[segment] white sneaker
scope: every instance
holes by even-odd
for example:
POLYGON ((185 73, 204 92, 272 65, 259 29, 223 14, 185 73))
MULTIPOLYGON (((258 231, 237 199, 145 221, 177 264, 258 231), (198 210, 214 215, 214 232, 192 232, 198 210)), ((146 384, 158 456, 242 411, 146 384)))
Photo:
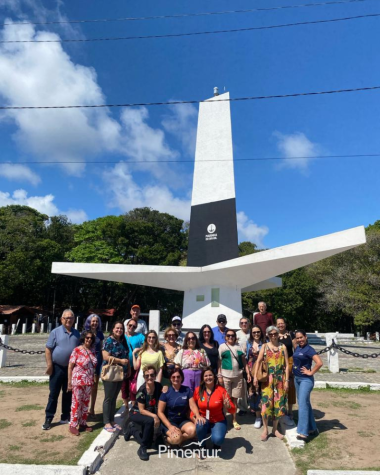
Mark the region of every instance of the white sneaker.
POLYGON ((258 417, 257 416, 254 424, 254 428, 259 429, 261 428, 262 424, 262 419, 258 417))
POLYGON ((68 419, 64 420, 62 419, 58 422, 61 424, 68 424, 70 421, 68 419))

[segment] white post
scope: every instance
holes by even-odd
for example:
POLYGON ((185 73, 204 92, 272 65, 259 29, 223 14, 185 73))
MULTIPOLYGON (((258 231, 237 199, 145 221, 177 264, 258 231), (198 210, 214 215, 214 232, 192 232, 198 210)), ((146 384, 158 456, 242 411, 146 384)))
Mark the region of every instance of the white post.
MULTIPOLYGON (((3 347, 0 347, 0 368, 5 367, 7 354, 7 350, 3 347)), ((1 339, 2 339, 3 344, 8 345, 9 336, 7 335, 2 335, 1 339)))
POLYGON ((366 335, 366 339, 369 340, 370 340, 370 332, 367 332, 366 335))
POLYGON ((48 323, 48 332, 49 334, 52 330, 52 323, 48 323))
POLYGON ((78 330, 78 323, 75 323, 75 329, 78 330))
POLYGON ((13 336, 16 332, 16 324, 12 324, 12 334, 13 336))
MULTIPOLYGON (((327 354, 328 363, 328 367, 331 373, 339 373, 339 362, 338 351, 334 349, 331 349, 327 354)), ((337 333, 326 333, 326 346, 330 346, 332 342, 333 338, 336 344, 337 342, 338 344, 337 337, 337 333)))
POLYGON ((24 323, 22 325, 22 334, 25 334, 26 333, 26 329, 27 325, 28 324, 24 323))
POLYGON ((109 322, 107 320, 106 325, 106 332, 108 332, 108 326, 109 322))
POLYGON ((36 325, 34 322, 32 325, 32 331, 31 329, 32 334, 34 334, 36 329, 36 325))
POLYGON ((160 311, 158 310, 150 310, 149 313, 149 330, 155 330, 159 336, 160 326, 160 311))
POLYGON ((3 324, 0 324, 0 335, 2 335, 3 331, 3 324))
POLYGON ((44 323, 41 323, 40 328, 40 333, 44 333, 44 323))
POLYGON ((56 318, 55 321, 55 328, 59 327, 58 326, 58 318, 56 318))
POLYGON ((379 332, 377 332, 375 333, 376 337, 376 341, 379 341, 380 337, 379 339, 379 332))

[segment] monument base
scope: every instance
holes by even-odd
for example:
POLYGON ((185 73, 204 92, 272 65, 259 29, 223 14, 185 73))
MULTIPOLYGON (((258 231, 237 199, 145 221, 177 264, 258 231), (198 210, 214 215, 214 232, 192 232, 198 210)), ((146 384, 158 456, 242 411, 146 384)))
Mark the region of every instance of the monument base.
POLYGON ((235 329, 239 329, 239 321, 242 315, 242 304, 241 289, 236 287, 210 286, 202 286, 197 288, 185 290, 183 312, 183 331, 190 330, 199 330, 204 324, 208 324, 212 327, 217 326, 216 320, 219 314, 225 314, 227 318, 227 327, 235 329))

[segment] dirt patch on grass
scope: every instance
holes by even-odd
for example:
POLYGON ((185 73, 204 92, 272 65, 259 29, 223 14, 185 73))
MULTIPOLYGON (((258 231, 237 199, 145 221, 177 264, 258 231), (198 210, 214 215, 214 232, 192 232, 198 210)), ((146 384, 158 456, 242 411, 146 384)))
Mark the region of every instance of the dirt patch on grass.
MULTIPOLYGON (((96 436, 103 428, 101 416, 96 422, 91 422, 87 424, 94 427, 94 433, 82 433, 78 438, 68 433, 68 425, 59 424, 61 401, 58 402, 57 414, 49 431, 43 431, 41 427, 45 419, 45 409, 49 392, 48 385, 34 385, 23 383, 14 385, 0 384, 0 463, 66 464, 76 464, 83 453, 89 446, 96 436)), ((104 397, 104 391, 100 385, 96 407, 96 413, 100 414, 102 410, 102 404, 104 397)))
POLYGON ((304 473, 311 469, 348 470, 371 469, 380 469, 380 453, 378 449, 380 436, 380 426, 378 422, 378 416, 380 408, 380 392, 373 391, 369 392, 337 390, 314 390, 312 394, 312 404, 320 435, 309 442, 304 449, 296 449, 291 452, 294 458, 300 473, 304 473))

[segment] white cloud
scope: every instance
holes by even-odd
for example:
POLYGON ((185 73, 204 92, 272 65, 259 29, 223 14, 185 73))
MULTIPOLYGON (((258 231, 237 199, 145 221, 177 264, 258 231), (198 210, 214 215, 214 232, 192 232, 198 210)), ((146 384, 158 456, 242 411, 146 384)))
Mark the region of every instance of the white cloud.
POLYGON ((162 121, 162 125, 166 131, 174 135, 181 143, 186 153, 192 157, 194 156, 195 152, 198 110, 193 104, 182 104, 180 105, 176 105, 170 106, 170 114, 166 115, 162 121))
MULTIPOLYGON (((104 96, 97 82, 95 70, 74 63, 59 43, 34 44, 20 43, 0 44, 0 94, 7 105, 28 105, 32 106, 45 105, 104 104, 104 96)), ((120 124, 111 117, 106 109, 70 109, 66 110, 5 110, 1 118, 14 121, 19 130, 13 135, 18 145, 28 152, 47 161, 62 161, 73 162, 102 152, 115 150, 118 145, 120 124)), ((33 25, 11 26, 4 26, 1 37, 5 40, 25 40, 36 39, 55 40, 59 38, 57 34, 45 31, 35 32, 33 25)), ((85 169, 83 164, 68 164, 63 166, 69 173, 78 175, 85 169)))
POLYGON ((280 166, 289 168, 298 169, 305 172, 308 168, 308 166, 312 159, 311 157, 318 155, 320 152, 320 146, 308 139, 304 133, 300 132, 295 132, 295 133, 286 135, 279 132, 272 133, 277 140, 277 146, 279 150, 285 158, 304 157, 300 159, 288 160, 283 160, 280 166))
POLYGON ((82 210, 77 210, 71 209, 66 212, 64 211, 60 211, 54 203, 54 195, 50 194, 43 196, 28 196, 27 190, 19 189, 14 191, 12 195, 9 193, 0 191, 0 207, 12 205, 22 205, 31 207, 44 214, 48 215, 49 217, 63 214, 68 216, 73 223, 80 223, 88 219, 86 213, 82 210))
POLYGON ((250 219, 247 216, 243 211, 237 212, 237 225, 239 236, 239 241, 250 241, 256 244, 260 248, 264 247, 263 242, 264 237, 268 234, 269 230, 267 226, 259 226, 250 219))
POLYGON ((33 185, 36 185, 41 182, 40 177, 28 167, 24 165, 18 164, 0 164, 0 176, 1 176, 9 180, 16 181, 24 181, 28 182, 33 185))
POLYGON ((168 187, 162 184, 158 184, 141 186, 135 182, 129 170, 128 166, 124 163, 119 163, 112 168, 104 172, 103 176, 110 198, 110 206, 119 208, 125 212, 137 207, 150 207, 161 212, 166 212, 175 216, 181 219, 188 220, 190 215, 190 200, 175 197, 168 187))

